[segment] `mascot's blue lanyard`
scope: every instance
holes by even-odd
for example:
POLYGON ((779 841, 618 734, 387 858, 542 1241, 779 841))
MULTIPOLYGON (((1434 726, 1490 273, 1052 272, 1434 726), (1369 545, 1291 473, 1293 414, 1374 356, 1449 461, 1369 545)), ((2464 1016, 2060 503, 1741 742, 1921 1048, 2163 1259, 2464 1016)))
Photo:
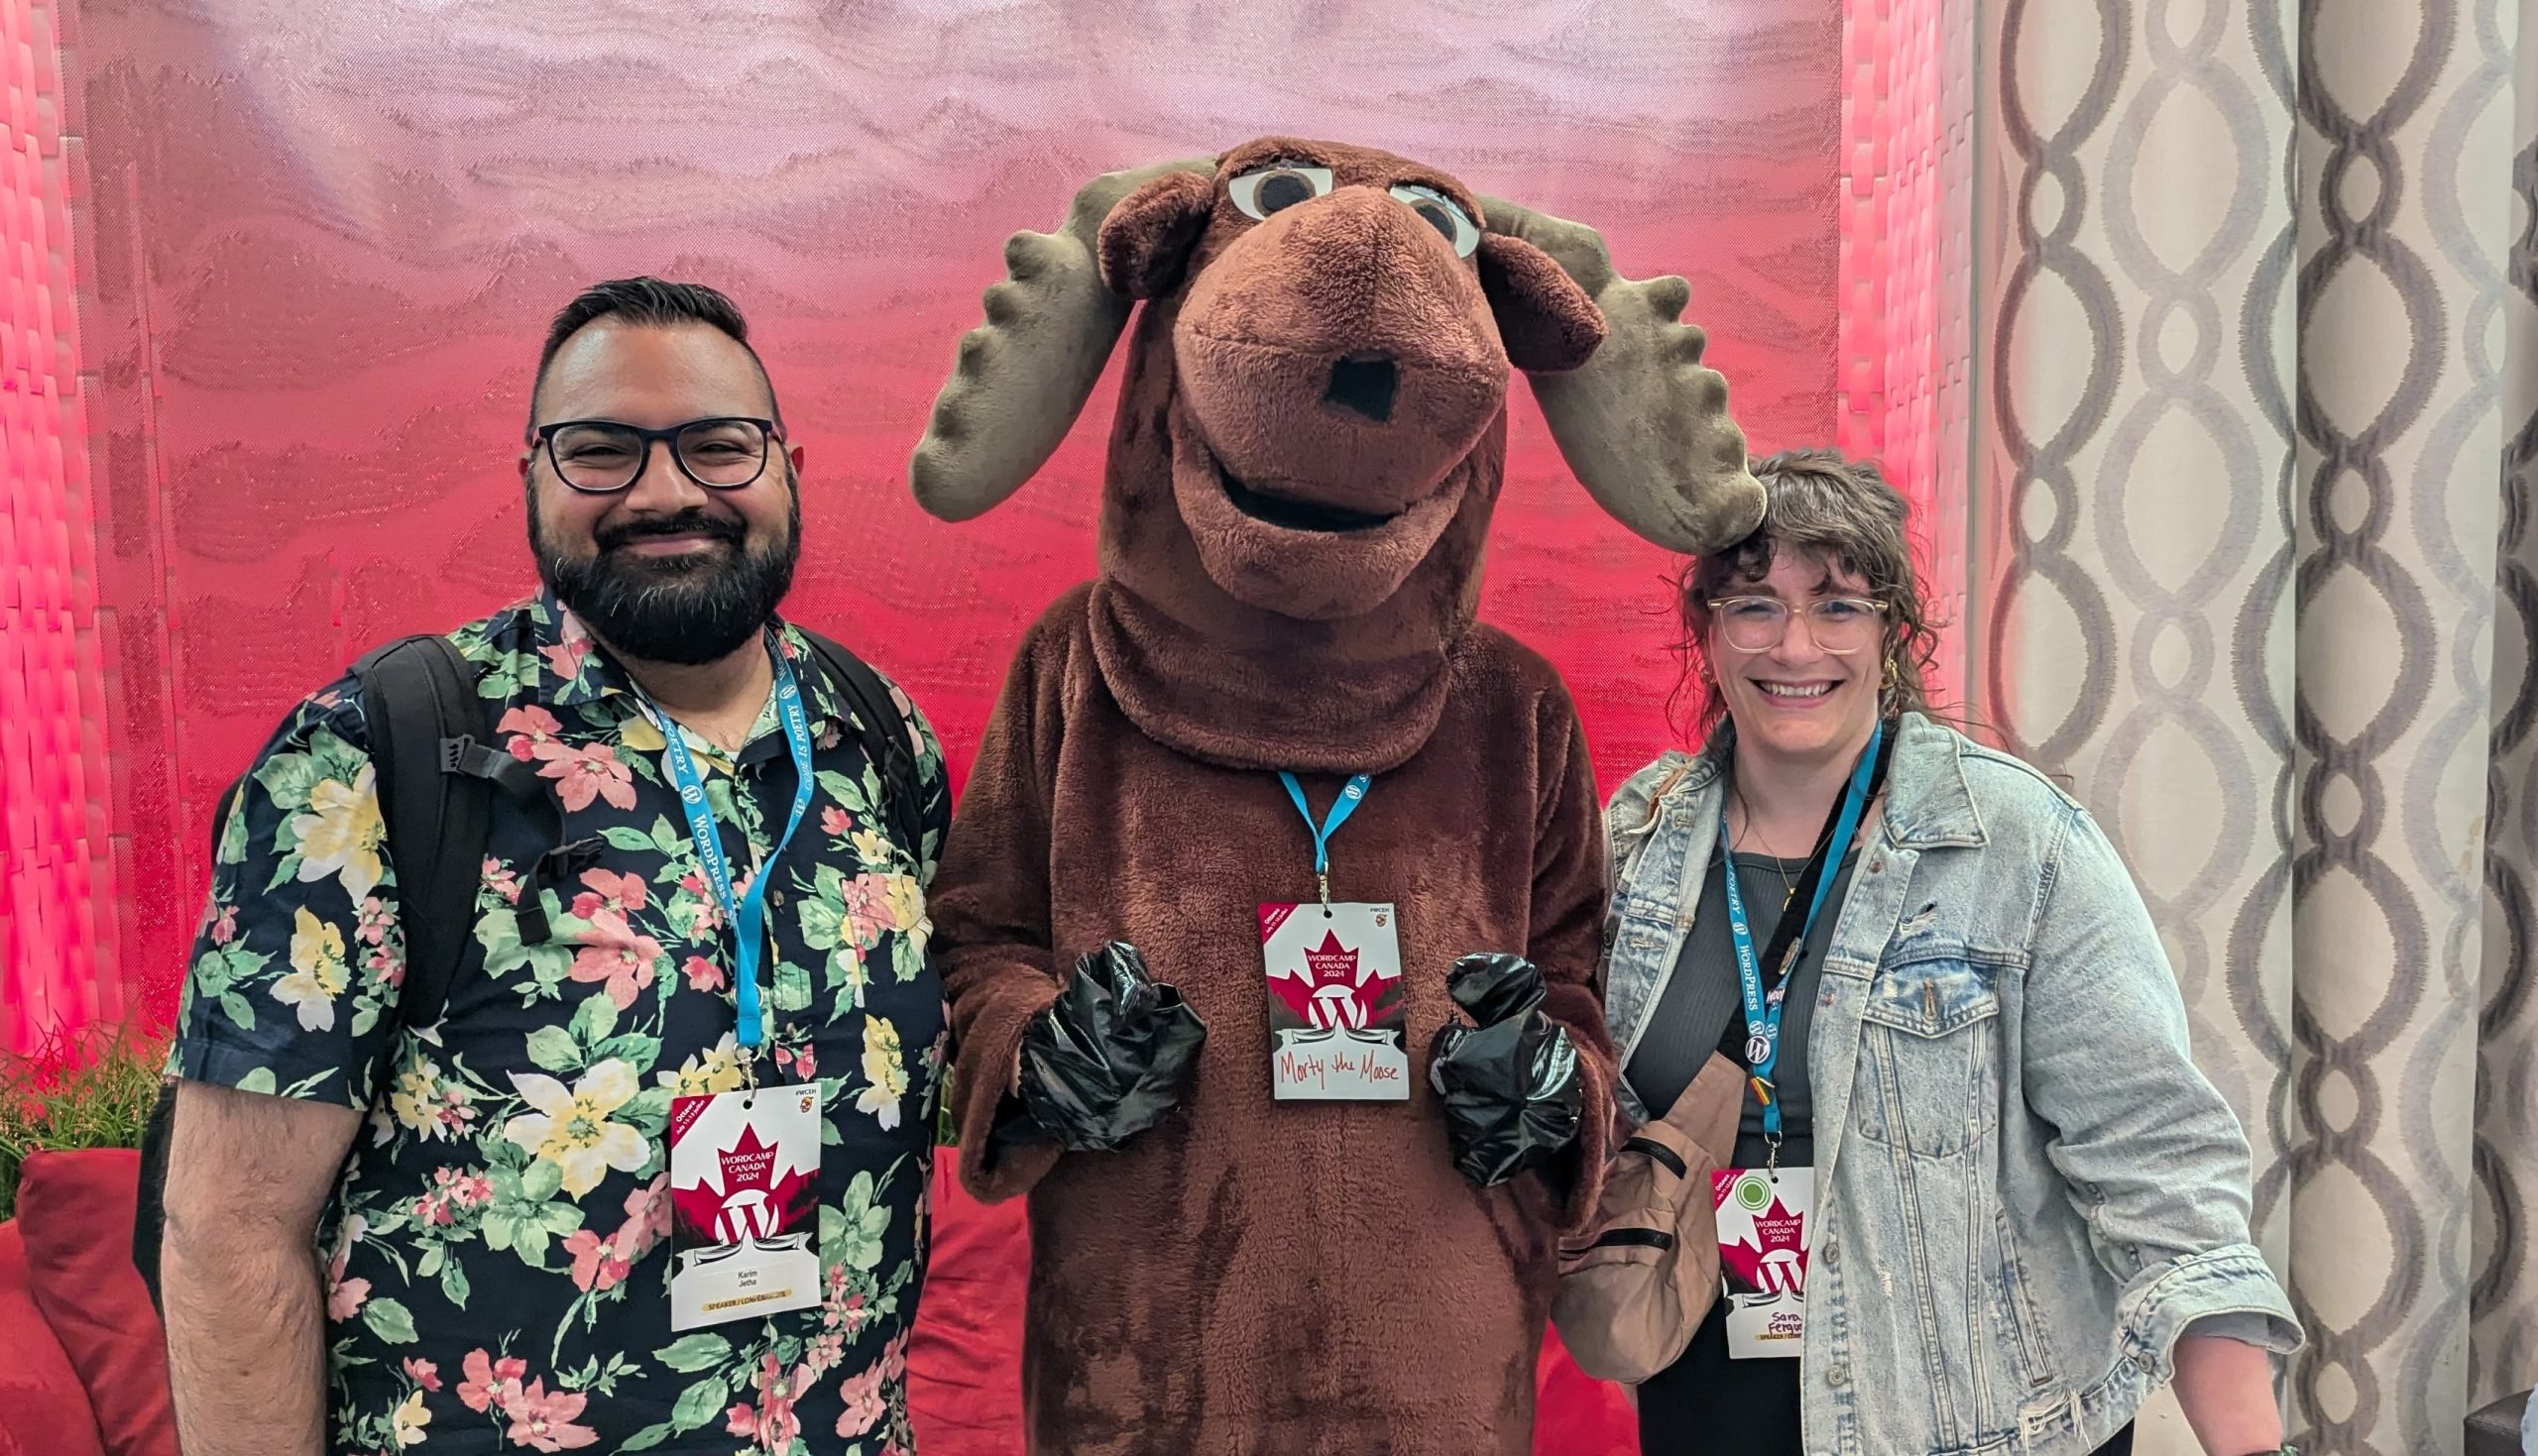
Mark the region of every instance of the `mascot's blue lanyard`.
POLYGON ((1315 869, 1321 901, 1326 907, 1329 906, 1327 845, 1330 838, 1361 804, 1371 782, 1371 775, 1360 773, 1348 780, 1326 820, 1317 824, 1307 802, 1299 780, 1292 772, 1281 771, 1279 776, 1313 837, 1315 848, 1315 869))
MULTIPOLYGON (((1762 1108, 1765 1134, 1775 1170, 1782 1137, 1782 1111, 1775 1093, 1774 1073, 1780 1050, 1780 1035, 1788 984, 1833 882, 1874 791, 1885 730, 1883 723, 1877 725, 1853 771, 1827 837, 1810 859, 1797 888, 1812 888, 1804 919, 1793 923, 1785 911, 1770 948, 1778 975, 1766 993, 1732 854, 1723 863, 1729 922, 1749 1037, 1746 1047, 1750 1084, 1762 1108)), ((1727 804, 1722 798, 1721 839, 1727 838, 1727 804)))
POLYGON ((754 1086, 754 1055, 763 1038, 758 969, 764 943, 764 904, 767 884, 806 812, 814 793, 811 737, 797 680, 782 654, 770 646, 775 702, 796 772, 796 790, 785 829, 759 866, 745 896, 737 897, 703 778, 684 742, 682 728, 637 689, 638 698, 665 737, 669 769, 705 875, 735 935, 734 975, 738 1012, 736 1033, 745 1072, 754 1086))

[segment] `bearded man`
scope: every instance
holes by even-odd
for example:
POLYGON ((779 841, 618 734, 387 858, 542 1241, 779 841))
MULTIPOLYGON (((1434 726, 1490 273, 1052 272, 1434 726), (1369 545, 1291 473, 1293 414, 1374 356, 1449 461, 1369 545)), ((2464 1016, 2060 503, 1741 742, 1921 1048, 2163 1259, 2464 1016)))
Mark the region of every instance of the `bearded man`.
POLYGON ((170 1070, 178 1079, 159 1251, 180 1439, 192 1456, 291 1456, 405 1449, 784 1450, 805 1435, 832 1453, 908 1449, 904 1349, 917 1302, 945 1008, 924 949, 924 896, 948 812, 941 752, 915 707, 839 648, 777 617, 801 548, 802 465, 740 311, 712 288, 639 278, 595 285, 558 314, 540 359, 520 467, 542 593, 447 634, 477 720, 438 742, 443 770, 496 780, 482 847, 399 840, 381 710, 366 718, 361 670, 294 708, 230 799, 170 1070), (408 944, 432 936, 456 946, 445 998, 418 1017, 406 981, 408 944), (473 912, 444 914, 398 870, 456 855, 473 912))

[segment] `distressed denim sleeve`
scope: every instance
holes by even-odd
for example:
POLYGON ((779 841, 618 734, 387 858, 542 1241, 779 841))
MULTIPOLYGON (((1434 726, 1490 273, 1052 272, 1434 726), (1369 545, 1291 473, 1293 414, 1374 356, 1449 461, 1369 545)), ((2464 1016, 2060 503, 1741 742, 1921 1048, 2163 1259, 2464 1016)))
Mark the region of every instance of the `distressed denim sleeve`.
POLYGON ((1618 888, 1638 850, 1644 843, 1657 789, 1663 775, 1663 761, 1643 767, 1622 784, 1606 806, 1602 817, 1606 848, 1606 879, 1608 888, 1618 888))
POLYGON ((2192 1060, 2182 999, 2152 922, 2128 870, 2092 817, 2073 809, 2047 864, 2033 935, 2023 1016, 2023 1077, 2030 1106, 2058 1129, 2048 1153, 2088 1225, 2096 1258, 2124 1285, 2119 1309, 2127 1350, 2162 1381, 2172 1376, 2174 1344, 2192 1323, 2216 1316, 2254 1316, 2255 1342, 2282 1354, 2299 1348, 2301 1332, 2282 1288, 2250 1239, 2251 1158, 2243 1128, 2221 1095, 2192 1060))

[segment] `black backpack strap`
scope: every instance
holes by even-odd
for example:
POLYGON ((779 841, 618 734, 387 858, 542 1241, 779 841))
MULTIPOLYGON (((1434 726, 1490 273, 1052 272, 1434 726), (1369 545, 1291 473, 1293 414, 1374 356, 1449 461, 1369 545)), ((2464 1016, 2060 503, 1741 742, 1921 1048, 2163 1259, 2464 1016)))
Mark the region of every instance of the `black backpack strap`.
MULTIPOLYGON (((445 739, 461 752, 483 728, 473 672, 451 643, 440 636, 418 635, 396 639, 363 656, 352 669, 360 689, 375 784, 399 888, 406 966, 398 1015, 408 1026, 430 1026, 439 1020, 472 927, 475 896, 489 826, 493 778, 444 769, 445 739)), ((174 1087, 164 1082, 143 1132, 132 1254, 155 1308, 160 1305, 165 1183, 173 1131, 174 1087)), ((213 854, 249 779, 243 775, 223 798, 212 819, 213 854)))
POLYGON ((832 638, 794 625, 818 653, 832 681, 845 693, 861 726, 861 741, 868 759, 876 766, 883 786, 882 814, 895 840, 906 846, 913 861, 922 858, 923 807, 914 754, 909 745, 904 719, 878 675, 858 656, 832 638))
MULTIPOLYGON (((498 789, 522 802, 556 840, 561 838, 561 814, 548 785, 531 768, 486 743, 485 712, 473 669, 447 637, 415 634, 389 642, 362 657, 352 669, 360 689, 376 789, 398 883, 406 967, 397 1014, 407 1027, 430 1027, 440 1020, 472 934, 482 861, 490 840, 492 796, 498 789)), ((132 1256, 155 1307, 159 1305, 165 1181, 174 1108, 173 1086, 164 1083, 144 1129, 132 1256)), ((214 850, 247 780, 242 776, 213 817, 214 850)), ((570 853, 575 846, 561 846, 547 857, 570 853)))
POLYGON ((419 634, 392 641, 368 653, 356 664, 378 794, 400 894, 399 921, 404 934, 406 965, 399 1016, 409 1027, 429 1027, 439 1021, 472 932, 477 891, 490 829, 492 792, 498 781, 489 771, 483 742, 484 714, 472 668, 446 637, 419 634))

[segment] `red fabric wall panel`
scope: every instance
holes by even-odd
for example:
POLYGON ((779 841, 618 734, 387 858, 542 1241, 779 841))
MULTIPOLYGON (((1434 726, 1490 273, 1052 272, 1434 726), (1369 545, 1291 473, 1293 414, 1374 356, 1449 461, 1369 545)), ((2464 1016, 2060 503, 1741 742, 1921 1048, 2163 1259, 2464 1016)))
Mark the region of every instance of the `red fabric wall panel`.
MULTIPOLYGON (((1373 142, 1451 168, 1476 186, 1602 226, 1626 272, 1682 272, 1757 448, 1833 439, 1840 25, 1835 8, 1789 0, 1642 1, 1470 16, 1414 6, 915 4, 660 7, 626 1, 403 0, 347 11, 259 0, 136 0, 90 11, 75 58, 86 106, 92 202, 83 307, 111 642, 111 820, 128 871, 100 932, 164 1013, 199 901, 209 808, 284 708, 386 633, 447 625, 529 584, 514 457, 537 336, 551 310, 590 279, 644 271, 716 282, 748 310, 809 459, 806 567, 791 610, 871 654, 923 700, 961 770, 1020 628, 1065 585, 1088 575, 1107 388, 1043 478, 995 513, 957 528, 922 517, 906 495, 903 463, 1011 229, 1054 226, 1076 184, 1104 168, 1208 151, 1274 130, 1373 142)), ((1522 389, 1483 612, 1553 656, 1577 692, 1608 784, 1666 744, 1668 561, 1602 516, 1567 475, 1522 389)))

